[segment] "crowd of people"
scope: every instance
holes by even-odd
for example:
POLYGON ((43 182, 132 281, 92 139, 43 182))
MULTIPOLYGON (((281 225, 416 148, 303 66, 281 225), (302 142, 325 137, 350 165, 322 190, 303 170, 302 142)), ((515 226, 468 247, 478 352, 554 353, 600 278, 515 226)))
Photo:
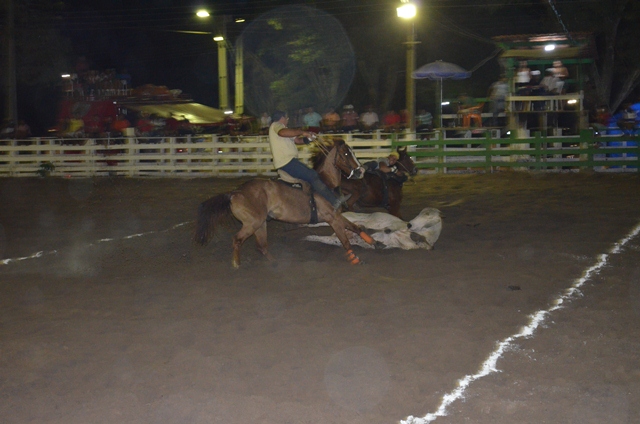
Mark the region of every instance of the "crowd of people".
MULTIPOLYGON (((409 124, 409 117, 406 109, 399 111, 387 110, 380 116, 372 105, 366 105, 363 113, 358 113, 352 104, 345 104, 339 112, 334 108, 329 108, 321 115, 312 107, 301 109, 291 114, 290 119, 292 126, 304 128, 312 132, 335 133, 368 132, 380 130, 387 132, 399 132, 407 128, 409 124)), ((433 117, 431 113, 423 109, 415 116, 417 131, 429 131, 433 129, 433 117)), ((265 111, 259 119, 261 134, 266 134, 272 119, 265 111)))

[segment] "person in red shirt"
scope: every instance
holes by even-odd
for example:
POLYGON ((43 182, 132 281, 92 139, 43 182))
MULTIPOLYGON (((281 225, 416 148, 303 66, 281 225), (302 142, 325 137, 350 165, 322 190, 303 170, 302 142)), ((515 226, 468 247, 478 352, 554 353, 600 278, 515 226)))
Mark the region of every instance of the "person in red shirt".
POLYGON ((401 118, 399 114, 393 110, 388 110, 385 114, 382 121, 386 132, 393 132, 398 130, 401 122, 401 118))
POLYGON ((119 114, 116 119, 111 126, 112 133, 114 137, 121 137, 125 134, 125 129, 131 127, 130 122, 121 114, 119 114))

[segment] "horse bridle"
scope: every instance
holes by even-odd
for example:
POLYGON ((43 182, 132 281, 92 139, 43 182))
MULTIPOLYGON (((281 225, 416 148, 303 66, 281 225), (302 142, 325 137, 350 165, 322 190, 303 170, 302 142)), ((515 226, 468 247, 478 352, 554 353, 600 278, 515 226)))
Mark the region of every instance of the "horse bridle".
MULTIPOLYGON (((333 162, 333 166, 338 169, 341 173, 343 175, 348 179, 353 179, 355 171, 362 167, 362 166, 353 152, 350 146, 345 144, 348 150, 351 154, 355 160, 357 165, 354 169, 348 166, 350 170, 349 174, 342 170, 337 164, 338 157, 338 153, 337 151, 333 162)), ((330 150, 324 145, 314 140, 316 145, 323 154, 328 157, 330 150)))

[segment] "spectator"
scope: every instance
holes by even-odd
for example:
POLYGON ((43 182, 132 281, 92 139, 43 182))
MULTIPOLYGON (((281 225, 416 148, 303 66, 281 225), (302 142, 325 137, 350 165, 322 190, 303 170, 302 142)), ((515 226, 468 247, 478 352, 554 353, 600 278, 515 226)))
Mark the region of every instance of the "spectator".
POLYGON ((268 134, 268 130, 271 123, 271 118, 267 112, 263 112, 260 119, 260 134, 264 135, 268 134))
POLYGON ((336 112, 334 108, 329 108, 327 112, 323 115, 322 126, 323 130, 327 132, 332 132, 337 130, 340 122, 340 115, 336 112))
POLYGON ((83 119, 75 115, 68 121, 64 136, 74 138, 79 138, 84 137, 84 123, 83 119))
POLYGON ((319 113, 315 112, 313 108, 309 107, 306 114, 303 117, 303 123, 307 130, 317 133, 320 131, 320 127, 322 119, 322 117, 319 113))
POLYGON ((342 130, 345 132, 350 132, 354 131, 358 129, 358 123, 359 115, 354 109, 353 105, 349 104, 344 106, 342 116, 341 115, 342 123, 342 130))
POLYGON ((516 72, 515 81, 515 85, 516 93, 520 95, 527 95, 527 89, 531 81, 531 71, 528 67, 528 61, 519 61, 519 67, 516 72))
POLYGON ((388 110, 384 115, 382 121, 384 128, 385 132, 394 132, 398 130, 401 122, 401 118, 399 114, 393 110, 388 110))
POLYGON ((183 118, 179 121, 178 134, 181 135, 186 135, 193 134, 194 130, 193 126, 190 122, 186 117, 187 116, 183 115, 180 117, 183 118))
POLYGON ((3 124, 2 129, 0 132, 0 138, 5 139, 15 138, 16 132, 16 127, 14 122, 8 120, 3 124))
POLYGON ((501 77, 498 81, 494 82, 490 87, 489 92, 489 98, 491 99, 492 107, 492 125, 497 127, 498 121, 498 115, 505 111, 506 99, 509 90, 507 82, 505 77, 501 77))
POLYGON ((432 114, 424 109, 420 109, 416 118, 416 132, 422 132, 431 131, 433 128, 433 118, 432 114))
POLYGON ((165 124, 165 134, 168 136, 174 136, 178 135, 179 123, 179 122, 176 118, 174 113, 170 113, 170 116, 166 119, 165 124))
POLYGON ((23 120, 19 120, 18 124, 15 131, 15 138, 18 139, 24 139, 28 138, 32 136, 31 130, 28 124, 23 120))
POLYGON ((564 90, 564 86, 566 78, 568 78, 569 74, 567 68, 563 65, 561 61, 557 60, 553 62, 553 67, 554 75, 559 79, 556 83, 557 87, 556 88, 556 93, 561 95, 564 90))
POLYGON ((114 137, 121 137, 125 135, 125 130, 130 127, 131 127, 131 123, 127 120, 123 114, 119 114, 111 125, 111 131, 114 137))
POLYGON ((556 75, 554 70, 551 68, 546 69, 546 75, 539 84, 542 89, 544 94, 558 94, 558 85, 559 79, 556 75))
POLYGON ((372 131, 377 129, 379 124, 379 118, 376 112, 374 111, 372 106, 368 106, 367 111, 362 114, 360 118, 361 127, 363 131, 372 131))
POLYGON ((149 118, 149 114, 146 112, 142 112, 138 120, 137 121, 135 131, 137 136, 147 137, 153 135, 154 128, 153 124, 149 118))

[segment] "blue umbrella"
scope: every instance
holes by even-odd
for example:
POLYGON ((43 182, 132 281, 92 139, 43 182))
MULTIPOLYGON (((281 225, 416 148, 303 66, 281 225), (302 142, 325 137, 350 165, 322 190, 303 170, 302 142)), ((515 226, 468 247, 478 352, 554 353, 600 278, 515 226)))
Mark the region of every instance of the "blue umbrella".
POLYGON ((434 62, 424 65, 412 73, 413 79, 430 79, 439 81, 439 86, 440 98, 438 102, 439 116, 439 122, 441 128, 442 126, 442 79, 452 79, 459 80, 469 78, 472 73, 455 64, 439 60, 434 62))

